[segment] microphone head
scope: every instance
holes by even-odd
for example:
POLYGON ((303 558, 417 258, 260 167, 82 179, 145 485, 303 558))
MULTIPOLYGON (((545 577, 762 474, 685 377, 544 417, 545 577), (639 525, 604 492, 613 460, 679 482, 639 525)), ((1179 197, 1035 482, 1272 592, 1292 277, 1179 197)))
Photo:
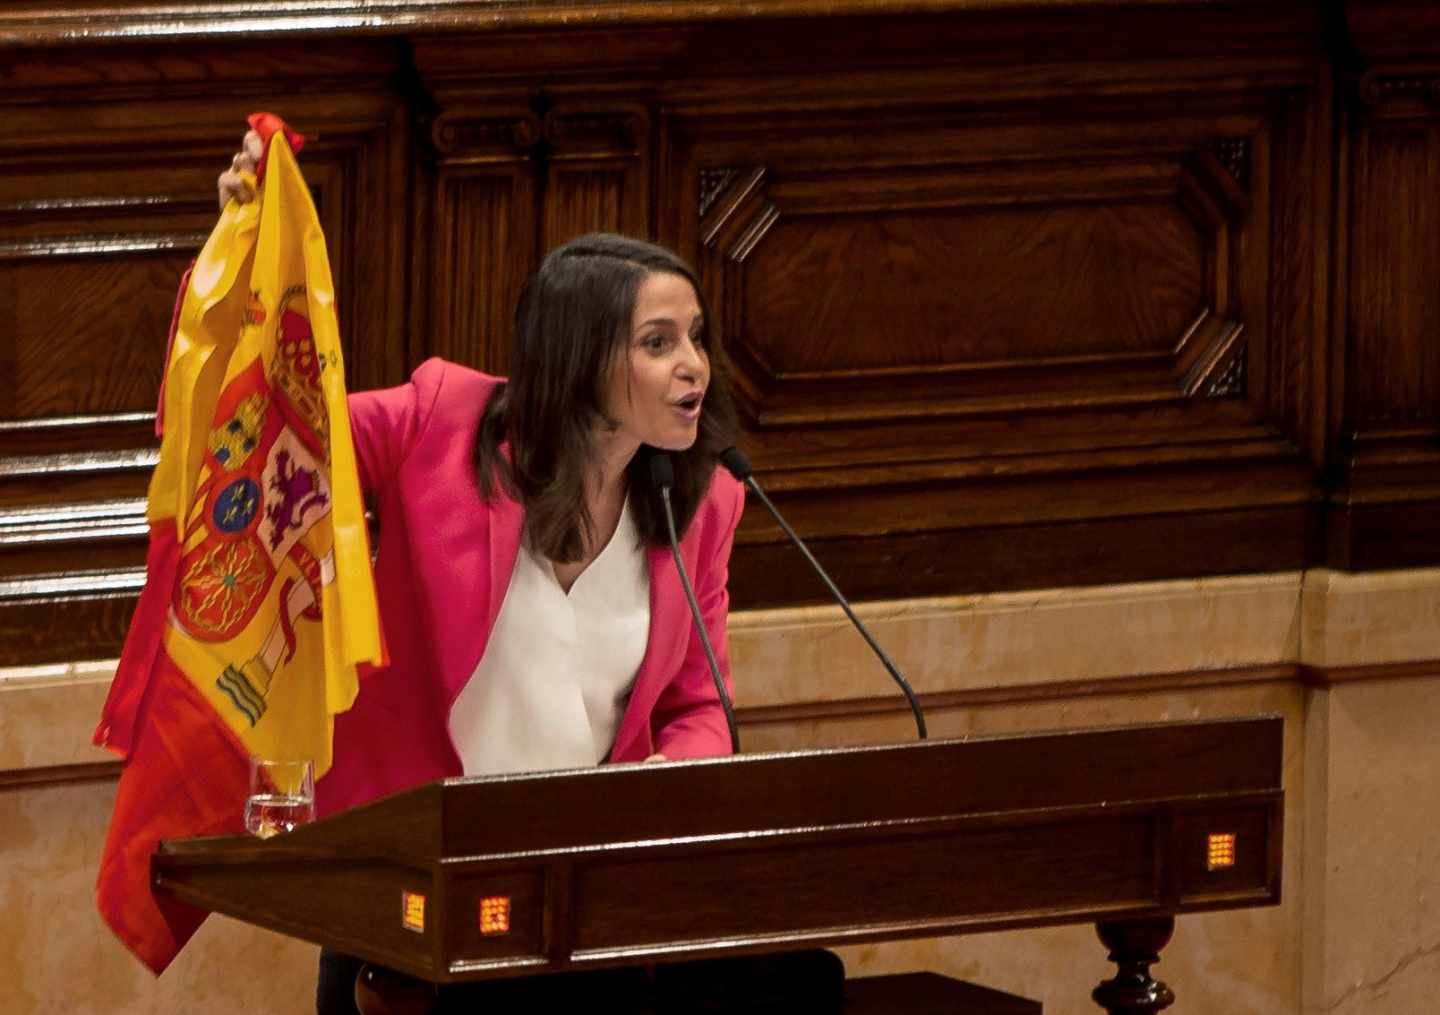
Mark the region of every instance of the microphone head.
POLYGON ((658 490, 666 488, 673 488, 675 481, 675 476, 673 464, 668 453, 657 451, 650 457, 650 470, 652 485, 658 490))
POLYGON ((737 447, 732 446, 721 452, 718 457, 720 462, 735 478, 743 483, 751 477, 753 470, 749 461, 737 447))

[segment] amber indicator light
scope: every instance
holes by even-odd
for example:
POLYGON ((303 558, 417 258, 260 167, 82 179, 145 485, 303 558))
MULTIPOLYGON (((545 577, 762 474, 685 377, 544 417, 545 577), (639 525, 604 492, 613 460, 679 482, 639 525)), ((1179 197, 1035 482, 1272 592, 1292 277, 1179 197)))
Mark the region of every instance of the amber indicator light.
POLYGON ((1207 846, 1207 869, 1212 871, 1221 869, 1234 867, 1236 862, 1236 835, 1232 833, 1218 833, 1208 835, 1207 846))
POLYGON ((482 935, 501 935, 509 932, 511 923, 511 898, 507 896, 481 897, 479 904, 479 927, 482 935))
POLYGON ((426 900, 425 895, 402 890, 402 906, 401 917, 402 925, 405 929, 423 934, 425 922, 425 906, 426 900))

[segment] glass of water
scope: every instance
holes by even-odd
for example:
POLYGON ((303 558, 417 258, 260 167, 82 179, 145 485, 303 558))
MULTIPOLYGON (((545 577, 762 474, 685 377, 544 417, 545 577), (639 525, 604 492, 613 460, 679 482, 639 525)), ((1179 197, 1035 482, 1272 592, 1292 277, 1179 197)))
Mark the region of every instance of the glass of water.
POLYGON ((309 760, 274 760, 251 756, 250 762, 250 790, 244 809, 245 826, 249 833, 261 838, 269 838, 315 820, 313 763, 309 760))

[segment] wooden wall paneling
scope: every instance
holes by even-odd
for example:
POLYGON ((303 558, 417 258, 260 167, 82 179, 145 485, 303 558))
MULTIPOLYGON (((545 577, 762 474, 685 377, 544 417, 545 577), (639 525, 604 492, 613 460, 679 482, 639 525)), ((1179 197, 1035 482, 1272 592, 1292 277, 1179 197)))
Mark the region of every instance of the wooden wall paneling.
MULTIPOLYGON (((1308 504, 1239 511, 1157 515, 1138 521, 1132 517, 1103 517, 1008 528, 917 528, 878 536, 804 537, 813 552, 853 601, 885 600, 903 586, 906 596, 944 596, 961 590, 977 593, 1059 586, 1063 583, 1098 584, 1135 581, 1140 572, 1149 580, 1271 571, 1280 566, 1277 561, 1310 559, 1320 544, 1320 518, 1308 504), (1145 562, 1145 570, 1137 573, 1136 560, 1145 562)), ((758 536, 737 541, 731 560, 730 593, 737 608, 825 601, 826 592, 797 552, 784 543, 765 541, 758 536)), ((777 501, 788 517, 805 517, 785 498, 777 501)), ((870 509, 857 498, 853 509, 858 515, 870 509)))
POLYGON ((612 52, 578 34, 560 33, 540 37, 566 52, 565 73, 556 73, 556 64, 535 61, 534 39, 479 36, 415 40, 413 60, 424 103, 434 106, 429 132, 434 240, 427 253, 431 310, 426 352, 450 357, 497 374, 506 372, 513 315, 522 284, 548 250, 581 233, 599 230, 651 235, 651 113, 645 97, 617 86, 610 76, 594 81, 579 73, 590 56, 612 52))
POLYGON ((1334 181, 1333 131, 1331 70, 1316 59, 1304 87, 1279 88, 1270 98, 1269 117, 1274 129, 1268 158, 1254 161, 1251 172, 1268 174, 1276 197, 1267 223, 1270 273, 1264 294, 1274 355, 1263 400, 1283 428, 1319 471, 1325 462, 1327 417, 1329 304, 1325 297, 1332 279, 1333 263, 1331 253, 1334 181))
POLYGON ((1346 8, 1352 54, 1342 79, 1339 132, 1344 172, 1340 217, 1337 221, 1336 374, 1331 401, 1331 507, 1328 537, 1330 562, 1338 567, 1359 569, 1440 563, 1440 285, 1440 210, 1434 198, 1440 185, 1440 14, 1432 6, 1383 1, 1346 8))
MULTIPOLYGON (((0 15, 0 43, 18 48, 170 40, 182 45, 248 36, 451 34, 520 35, 529 32, 605 33, 622 27, 642 31, 653 26, 719 23, 737 34, 752 26, 763 30, 799 23, 803 29, 816 20, 840 22, 864 18, 889 20, 895 28, 897 11, 924 31, 956 13, 967 15, 966 24, 988 26, 987 42, 1017 44, 1033 40, 1037 19, 1023 16, 1041 11, 1063 37, 1085 35, 1085 47, 1134 56, 1137 16, 1165 28, 1146 40, 1159 52, 1172 38, 1193 46, 1228 43, 1234 51, 1273 51, 1277 29, 1287 29, 1298 20, 1317 19, 1316 2, 1261 4, 1212 0, 1137 5, 1133 0, 1099 0, 1059 6, 1028 0, 909 0, 766 0, 707 0, 702 5, 678 0, 630 0, 598 4, 593 0, 517 0, 498 6, 491 0, 429 0, 422 4, 392 3, 357 9, 352 0, 316 0, 301 7, 257 11, 243 5, 198 4, 184 0, 111 0, 103 5, 86 1, 64 7, 10 4, 0 15)), ((867 37, 850 40, 847 55, 867 53, 867 37)))
MULTIPOLYGON (((61 48, 37 54, 0 50, 0 77, 7 85, 0 102, 30 128, 15 130, 8 143, 20 149, 64 143, 74 150, 103 146, 120 167, 136 160, 164 168, 171 154, 192 159, 186 180, 195 207, 213 208, 214 181, 245 132, 245 115, 260 108, 278 112, 310 138, 301 159, 330 242, 347 353, 370 346, 366 364, 347 363, 358 386, 387 383, 404 370, 403 355, 385 362, 393 341, 375 344, 363 338, 369 329, 391 336, 403 330, 405 294, 406 206, 409 114, 396 89, 403 46, 392 39, 369 43, 336 38, 321 46, 270 41, 250 46, 240 59, 233 44, 187 47, 182 58, 170 47, 153 43, 110 49, 61 48)), ((150 200, 151 180, 135 173, 130 184, 111 182, 142 203, 150 200)))
POLYGON ((169 322, 179 276, 203 242, 215 217, 213 183, 220 152, 179 138, 165 145, 136 145, 134 136, 78 117, 68 136, 56 130, 56 109, 13 108, 0 140, 0 351, 0 549, 0 663, 39 662, 114 654, 143 574, 145 543, 144 495, 155 456, 153 417, 169 322))
POLYGON ((11 423, 74 416, 102 416, 153 410, 159 375, 153 366, 163 355, 175 287, 186 264, 203 241, 214 218, 213 199, 181 190, 170 159, 196 158, 194 150, 179 156, 132 152, 124 139, 70 147, 62 141, 49 150, 0 151, 0 302, 6 318, 0 391, 0 416, 11 423))
MULTIPOLYGON (((937 72, 925 96, 889 90, 894 109, 856 108, 845 76, 811 80, 807 116, 794 114, 795 95, 764 94, 759 109, 744 109, 726 83, 686 81, 684 99, 667 94, 661 145, 667 177, 684 179, 662 193, 662 228, 694 248, 717 308, 757 467, 806 534, 827 541, 838 573, 877 595, 872 568, 901 545, 925 546, 944 574, 924 589, 1015 587, 1026 582, 1116 581, 1115 556, 1059 552, 1065 540, 1108 527, 1112 544, 1123 531, 1146 552, 1123 554, 1132 577, 1302 565, 1319 545, 1313 467, 1296 449, 1311 444, 1317 377, 1306 368, 1315 354, 1317 319, 1288 313, 1303 293, 1314 298, 1317 272, 1309 249, 1282 266, 1272 259, 1314 240, 1320 220, 1314 135, 1325 70, 1313 60, 1290 67, 1257 99, 1254 79, 1215 80, 1203 94, 1175 95, 1162 72, 1122 104, 1096 98, 1056 114, 1053 95, 987 107, 983 80, 948 81, 937 72), (1175 544, 1169 513, 1212 511, 1203 528, 1267 521, 1269 539, 1238 533, 1201 557, 1175 544), (1017 553, 998 575, 993 562, 1016 537, 1033 541, 1043 527, 1051 561, 1017 553), (844 486, 849 516, 826 524, 814 494, 844 486), (1285 308, 1274 307, 1272 272, 1298 281, 1281 285, 1285 308), (966 100, 937 108, 935 94, 964 95, 966 100), (1272 246, 1272 229, 1302 233, 1272 246), (1082 492, 1105 477, 1098 497, 1082 492)), ((781 537, 763 518, 747 517, 737 544, 737 603, 799 594, 774 581, 781 537)), ((882 586, 911 588, 912 574, 883 568, 882 586)))
MULTIPOLYGON (((50 59, 4 60, 7 88, 0 102, 0 350, 0 666, 116 655, 143 572, 147 533, 143 502, 157 448, 153 417, 177 283, 216 221, 215 180, 242 138, 245 113, 268 106, 314 137, 301 157, 330 243, 351 382, 388 383, 399 375, 401 358, 388 351, 403 315, 404 185, 405 118, 388 85, 386 47, 351 67, 356 78, 338 91, 286 87, 304 62, 298 53, 261 52, 247 70, 214 52, 196 50, 186 62, 164 54, 67 52, 50 59), (243 74, 276 72, 261 88, 243 74)), ((331 73, 336 65, 318 55, 311 69, 331 73)))
POLYGON ((431 124, 430 137, 435 159, 433 190, 433 238, 429 240, 430 297, 433 301, 426 350, 428 355, 440 355, 496 374, 505 372, 515 302, 536 258, 540 187, 536 177, 535 156, 544 136, 542 119, 523 100, 506 105, 486 103, 469 106, 446 106, 431 124))
MULTIPOLYGON (((730 218, 706 229, 744 299, 734 310, 749 317, 725 322, 735 357, 772 382, 784 382, 796 403, 807 404, 803 388, 843 380, 857 381, 857 400, 831 408, 832 419, 852 418, 879 403, 910 400, 917 384, 934 412, 940 399, 1052 399, 1069 406, 1078 398, 1140 400, 1208 389, 1227 365, 1238 331, 1228 224, 1187 168, 1159 160, 1110 167, 1100 160, 1061 182, 1028 167, 891 169, 880 180, 796 171, 779 182, 761 181, 743 203, 726 202, 730 218), (1106 305, 1094 298, 1104 288, 1118 297, 1106 305), (1110 393, 1093 392, 1098 380, 1110 393)), ((781 419, 788 399, 781 393, 772 404, 751 406, 756 417, 781 419)))
POLYGON ((22 580, 0 580, 0 666, 21 666, 118 657, 144 580, 143 568, 119 570, 79 570, 60 575, 51 574, 22 580))
POLYGON ((650 192, 651 136, 649 108, 640 101, 578 102, 561 97, 545 115, 545 150, 546 172, 543 227, 539 255, 577 235, 593 231, 619 232, 643 237, 653 233, 649 203, 650 192))
POLYGON ((1349 325, 1358 366, 1351 393, 1351 417, 1359 424, 1423 424, 1440 417, 1440 341, 1435 341, 1440 320, 1440 288, 1434 285, 1440 263, 1440 210, 1435 207, 1433 186, 1440 168, 1440 124, 1421 121, 1381 122, 1365 129, 1354 152, 1355 220, 1352 233, 1349 325), (1382 188, 1397 199, 1379 200, 1382 188))
MULTIPOLYGON (((1353 568, 1440 563, 1440 353, 1434 182, 1440 172, 1440 6, 1406 0, 1148 5, 1096 0, 1038 12, 1027 1, 898 6, 873 0, 691 5, 655 0, 615 5, 437 3, 349 14, 323 4, 278 19, 122 0, 108 7, 0 17, 0 341, 0 601, 0 631, 20 631, 11 659, 71 658, 118 645, 116 596, 132 595, 143 552, 141 503, 155 441, 147 429, 159 370, 146 367, 168 321, 175 274, 213 223, 212 185, 254 108, 267 105, 313 136, 303 159, 332 248, 351 386, 390 385, 432 352, 500 372, 519 286, 548 246, 595 227, 656 236, 696 262, 713 291, 760 476, 849 587, 871 597, 1301 567, 1322 559, 1353 568)), ((785 566, 778 533, 755 511, 743 522, 733 571, 738 606, 820 598, 785 566)))

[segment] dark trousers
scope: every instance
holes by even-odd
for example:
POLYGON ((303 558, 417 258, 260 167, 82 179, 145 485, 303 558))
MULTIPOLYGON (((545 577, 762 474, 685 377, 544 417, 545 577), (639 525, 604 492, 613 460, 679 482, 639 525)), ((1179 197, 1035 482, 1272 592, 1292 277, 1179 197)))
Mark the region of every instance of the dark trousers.
MULTIPOLYGON (((843 1005, 844 966, 835 954, 817 950, 765 956, 722 959, 659 965, 652 969, 627 968, 442 986, 437 993, 437 1015, 530 1013, 572 1009, 591 1015, 764 1015, 768 1013, 839 1013, 843 1005)), ((355 1015, 354 986, 362 961, 322 949, 317 986, 317 1015, 355 1015)))

